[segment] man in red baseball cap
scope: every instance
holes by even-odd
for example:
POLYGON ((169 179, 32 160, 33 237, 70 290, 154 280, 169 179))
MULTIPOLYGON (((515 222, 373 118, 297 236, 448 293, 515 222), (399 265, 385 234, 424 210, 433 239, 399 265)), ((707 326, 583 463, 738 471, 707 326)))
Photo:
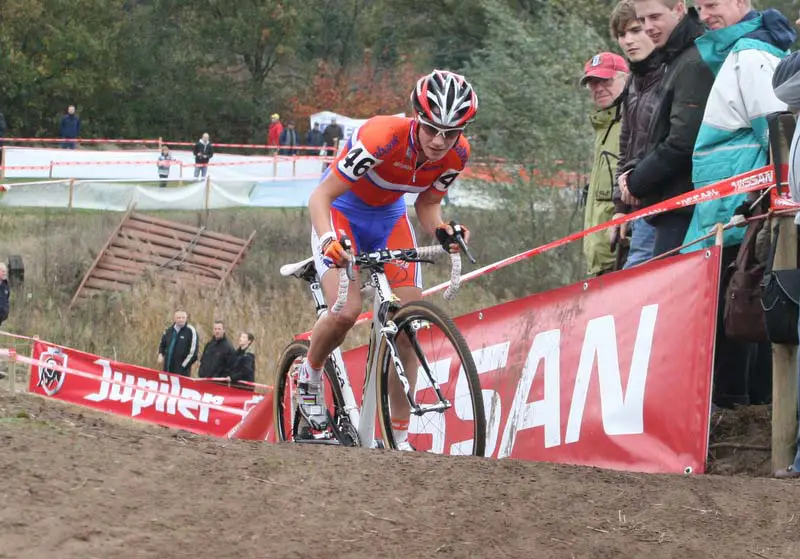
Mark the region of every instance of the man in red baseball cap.
POLYGON ((627 63, 623 57, 617 54, 609 52, 602 52, 594 56, 585 64, 583 76, 580 81, 581 86, 589 86, 598 109, 610 107, 622 92, 629 69, 627 63), (605 85, 601 95, 603 103, 599 103, 593 85, 605 85))
MULTIPOLYGON (((628 65, 622 56, 608 52, 602 52, 592 57, 585 65, 580 84, 587 87, 591 94, 596 109, 590 116, 595 135, 593 164, 590 179, 586 193, 586 202, 584 227, 587 229, 612 219, 614 212, 614 204, 612 199, 613 183, 620 150, 619 143, 621 115, 621 99, 628 73, 628 65)), ((601 232, 584 237, 584 254, 586 258, 587 273, 592 276, 597 276, 614 270, 616 263, 616 245, 611 247, 607 233, 601 232)))

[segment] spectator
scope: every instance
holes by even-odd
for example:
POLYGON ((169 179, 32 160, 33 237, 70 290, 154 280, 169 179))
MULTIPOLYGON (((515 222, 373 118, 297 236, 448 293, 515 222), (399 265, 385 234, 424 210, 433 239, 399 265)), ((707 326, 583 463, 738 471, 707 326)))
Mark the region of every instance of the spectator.
POLYGON ((226 376, 231 365, 235 349, 225 334, 223 321, 218 320, 213 323, 213 337, 205 346, 200 362, 198 373, 198 378, 210 378, 226 376))
MULTIPOLYGON (((776 96, 788 105, 788 109, 796 113, 800 112, 800 52, 794 52, 779 63, 773 75, 772 83, 776 96)), ((794 202, 800 203, 800 157, 797 150, 800 149, 800 126, 796 126, 790 149, 789 172, 789 181, 791 196, 794 202)), ((800 431, 799 429, 796 442, 796 453, 793 464, 774 473, 776 478, 783 479, 793 479, 800 478, 800 431)), ((795 223, 800 225, 800 212, 795 216, 795 223)), ((798 364, 798 383, 800 383, 800 358, 798 364)), ((795 23, 800 27, 800 18, 795 23)), ((800 323, 797 327, 800 331, 800 323)))
POLYGON ((329 124, 325 128, 323 134, 323 145, 328 148, 334 148, 326 152, 326 155, 333 155, 333 151, 338 147, 338 142, 343 138, 344 134, 341 126, 337 124, 337 120, 334 116, 329 124))
POLYGON ((293 121, 289 121, 286 128, 282 132, 280 136, 279 143, 281 147, 280 151, 280 155, 293 156, 296 152, 296 147, 299 143, 298 142, 297 132, 293 121))
MULTIPOLYGON (((241 383, 242 381, 251 383, 255 382, 255 358, 253 353, 249 350, 254 340, 254 335, 251 333, 246 333, 242 332, 239 337, 239 345, 234 354, 232 364, 228 372, 228 375, 233 383, 241 383)), ((251 385, 241 384, 237 387, 253 391, 254 387, 251 385)))
MULTIPOLYGON (((702 21, 709 30, 695 42, 702 59, 716 76, 714 81, 694 148, 692 178, 696 189, 766 165, 769 152, 767 113, 785 110, 786 105, 775 96, 771 84, 775 69, 797 36, 787 20, 778 12, 772 9, 759 13, 752 9, 749 0, 722 2, 718 0, 696 0, 695 5, 702 21)), ((726 338, 723 320, 725 299, 730 274, 723 274, 716 334, 713 401, 716 406, 726 408, 749 404, 749 364, 757 345, 737 342, 726 338)), ((748 194, 740 194, 696 205, 684 243, 690 243, 713 230, 715 224, 729 222, 735 214, 750 215, 748 194)), ((744 227, 735 227, 724 232, 721 269, 725 270, 735 261, 744 237, 744 227)), ((684 248, 682 252, 691 252, 713 246, 714 237, 684 248)))
POLYGON ((171 154, 168 145, 162 145, 160 154, 157 166, 158 166, 158 173, 161 180, 160 185, 163 188, 167 186, 167 180, 169 176, 171 168, 171 162, 176 160, 171 154))
POLYGON ((321 147, 323 144, 323 137, 322 133, 319 128, 319 122, 314 122, 312 129, 308 131, 305 142, 307 146, 317 147, 321 147))
POLYGON ((78 138, 80 134, 80 119, 75 113, 75 105, 70 105, 67 110, 67 114, 63 115, 60 121, 60 138, 73 141, 66 141, 61 143, 62 149, 75 149, 77 144, 74 140, 78 138))
MULTIPOLYGON (((643 23, 645 31, 661 54, 665 69, 658 89, 656 107, 649 127, 647 144, 643 156, 627 163, 618 179, 622 201, 629 204, 638 202, 647 207, 691 190, 692 164, 692 153, 714 77, 709 67, 704 63, 693 41, 705 31, 694 8, 687 8, 684 0, 635 0, 636 13, 643 23)), ((691 206, 646 218, 655 229, 653 255, 657 256, 679 247, 684 239, 692 214, 691 206)))
MULTIPOLYGON (((612 201, 613 178, 619 155, 619 143, 621 112, 621 96, 627 78, 628 68, 627 64, 621 56, 607 51, 596 55, 586 63, 580 84, 587 87, 591 93, 595 109, 590 117, 595 137, 593 162, 586 202, 584 227, 588 229, 611 219, 614 212, 614 205, 612 201)), ((607 234, 600 232, 584 237, 584 253, 586 260, 588 274, 598 276, 613 270, 616 260, 609 243, 607 234)))
POLYGON ((9 318, 10 306, 10 292, 7 277, 7 266, 4 262, 0 262, 0 325, 9 318))
POLYGON ((191 367, 197 359, 199 341, 197 333, 194 327, 188 323, 188 313, 182 309, 174 312, 174 323, 168 327, 162 336, 158 352, 158 363, 164 371, 190 377, 191 373, 191 367))
POLYGON ((268 132, 267 144, 272 152, 272 153, 276 153, 277 151, 276 147, 280 145, 280 141, 283 130, 283 126, 280 120, 280 115, 276 113, 271 115, 271 121, 268 132))
MULTIPOLYGON (((623 94, 622 119, 620 138, 620 156, 615 174, 617 179, 627 163, 636 159, 644 151, 647 141, 647 133, 657 100, 658 86, 663 75, 659 53, 636 16, 634 0, 621 0, 614 9, 611 16, 610 27, 612 36, 628 58, 631 74, 623 94)), ((624 268, 629 268, 652 258, 655 230, 645 219, 640 218, 629 224, 631 233, 630 246, 624 268)), ((620 190, 615 181, 613 195, 615 219, 640 208, 623 203, 620 190)), ((625 225, 612 232, 612 239, 625 237, 625 225)))
POLYGON ((201 138, 194 146, 193 152, 195 159, 195 165, 194 177, 197 178, 200 176, 205 179, 208 169, 208 163, 214 154, 213 150, 213 146, 210 141, 209 133, 204 133, 201 138))
MULTIPOLYGON (((694 187, 699 188, 766 165, 769 151, 767 114, 785 110, 786 104, 775 97, 771 82, 776 67, 796 38, 796 34, 784 16, 772 8, 760 13, 752 9, 750 0, 723 2, 716 0, 696 0, 695 4, 701 19, 710 30, 695 42, 702 58, 716 75, 694 149, 692 172, 694 187)), ((727 223, 741 204, 740 212, 747 208, 746 193, 697 204, 684 242, 689 243, 712 231, 716 223, 727 223)), ((724 232, 724 243, 729 263, 734 259, 744 236, 744 228, 736 227, 724 232)), ((688 252, 714 246, 712 237, 683 250, 688 252)), ((727 264, 723 257, 723 270, 727 264)))

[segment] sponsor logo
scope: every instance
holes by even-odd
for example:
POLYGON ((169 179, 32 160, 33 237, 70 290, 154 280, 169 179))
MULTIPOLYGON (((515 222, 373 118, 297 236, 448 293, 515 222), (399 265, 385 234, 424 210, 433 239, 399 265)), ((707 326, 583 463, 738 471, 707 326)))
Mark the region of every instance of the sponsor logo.
POLYGON ((68 356, 58 348, 48 348, 48 350, 42 353, 39 358, 44 364, 38 366, 38 381, 36 387, 41 387, 44 392, 49 396, 55 395, 61 388, 65 379, 65 372, 54 369, 53 365, 67 368, 68 356))
POLYGON ((406 170, 412 170, 412 166, 406 163, 398 162, 396 162, 392 164, 394 165, 392 166, 397 167, 406 170))
POLYGON ((697 193, 682 200, 678 201, 678 205, 682 207, 690 206, 695 205, 702 202, 714 199, 719 198, 721 195, 720 191, 714 188, 710 189, 710 190, 697 193))
POLYGON ((775 182, 773 170, 768 170, 749 177, 745 177, 732 182, 732 187, 734 192, 750 191, 759 187, 765 187, 772 186, 775 182))
MULTIPOLYGON (((587 434, 584 428, 586 407, 600 407, 600 428, 608 436, 643 435, 645 396, 650 360, 659 308, 658 303, 642 306, 632 348, 626 348, 630 353, 626 371, 620 356, 617 321, 613 315, 604 315, 589 320, 580 352, 581 359, 575 372, 575 387, 567 409, 566 426, 563 421, 561 386, 565 371, 559 355, 566 336, 559 328, 538 333, 527 347, 527 356, 512 396, 505 388, 502 393, 490 383, 482 385, 484 401, 494 402, 487 416, 486 456, 512 457, 519 435, 533 429, 542 428, 544 449, 577 443, 587 434), (598 393, 590 396, 588 388, 593 382, 598 384, 598 393), (502 411, 510 406, 508 417, 503 422, 502 411), (533 389, 537 378, 541 388, 533 389)), ((431 436, 431 450, 436 453, 460 454, 471 451, 472 440, 451 440, 447 434, 448 424, 472 419, 472 409, 462 403, 469 401, 469 387, 462 369, 451 377, 452 357, 446 356, 430 365, 437 384, 456 383, 454 401, 454 415, 447 414, 443 423, 434 430, 429 422, 412 415, 409 434, 431 436)), ((479 377, 507 368, 511 353, 512 339, 471 351, 479 377)), ((416 390, 432 390, 432 384, 422 375, 418 375, 416 390)))
POLYGON ((466 167, 468 157, 467 150, 464 146, 456 145, 454 148, 454 150, 460 159, 462 167, 466 167))
POLYGON ((179 415, 187 419, 204 423, 209 422, 210 405, 221 407, 224 403, 224 396, 209 393, 182 386, 180 377, 175 375, 159 374, 159 380, 152 380, 134 375, 112 370, 110 362, 104 359, 98 359, 94 363, 102 367, 102 380, 98 392, 84 396, 84 399, 94 402, 111 401, 123 403, 131 403, 130 415, 135 418, 151 407, 157 412, 173 416, 179 415))
POLYGON ((393 135, 392 139, 388 143, 383 146, 379 146, 374 154, 376 158, 382 158, 387 155, 399 145, 399 139, 397 135, 393 135))

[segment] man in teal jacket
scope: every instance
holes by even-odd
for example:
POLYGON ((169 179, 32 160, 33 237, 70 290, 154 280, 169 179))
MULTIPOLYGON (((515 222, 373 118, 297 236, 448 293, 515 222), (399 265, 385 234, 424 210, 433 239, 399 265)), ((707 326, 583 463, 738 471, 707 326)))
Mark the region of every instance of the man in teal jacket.
MULTIPOLYGON (((785 110, 786 105, 776 97, 772 89, 772 74, 797 36, 787 20, 773 8, 760 13, 749 8, 750 1, 734 0, 697 0, 696 5, 702 21, 711 29, 695 42, 703 60, 715 74, 715 81, 708 99, 701 127, 694 147, 692 180, 696 189, 766 165, 768 152, 767 113, 785 110)), ((697 205, 685 239, 686 244, 710 232, 717 223, 726 223, 733 217, 735 209, 745 202, 745 193, 697 205)), ((741 244, 745 228, 732 228, 725 232, 724 243, 726 247, 741 244)), ((683 250, 688 252, 712 246, 715 241, 712 237, 683 250)))

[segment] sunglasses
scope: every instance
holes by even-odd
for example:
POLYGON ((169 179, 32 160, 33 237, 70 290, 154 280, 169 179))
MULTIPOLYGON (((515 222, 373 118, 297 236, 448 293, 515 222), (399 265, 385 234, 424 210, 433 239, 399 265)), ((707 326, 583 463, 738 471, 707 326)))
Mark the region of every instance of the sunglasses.
POLYGON ((420 121, 420 126, 424 129, 426 133, 435 137, 440 135, 447 139, 453 139, 458 137, 464 129, 464 127, 452 128, 441 128, 431 124, 420 121))

